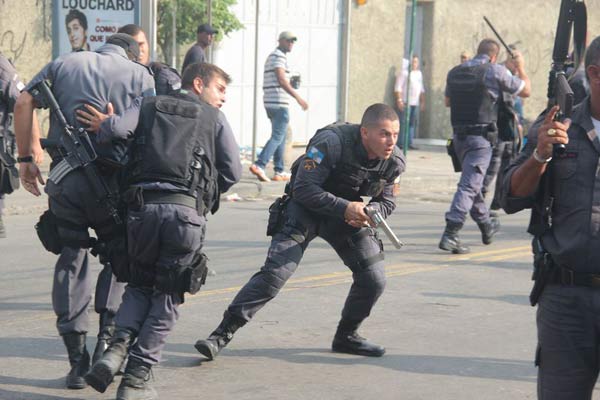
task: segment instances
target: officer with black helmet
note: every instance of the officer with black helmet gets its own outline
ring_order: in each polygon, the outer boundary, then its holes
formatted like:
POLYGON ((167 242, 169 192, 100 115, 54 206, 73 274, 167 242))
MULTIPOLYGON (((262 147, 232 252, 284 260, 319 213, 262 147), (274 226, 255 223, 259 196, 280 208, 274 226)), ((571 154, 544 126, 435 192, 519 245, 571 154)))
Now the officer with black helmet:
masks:
MULTIPOLYGON (((86 334, 88 330, 88 307, 92 297, 93 279, 89 270, 87 249, 91 245, 88 228, 94 228, 99 240, 104 243, 112 242, 121 235, 118 224, 105 205, 105 199, 96 198, 95 186, 99 182, 92 182, 82 168, 73 168, 66 161, 68 156, 62 146, 63 127, 54 112, 51 117, 48 139, 53 145, 49 150, 52 160, 49 178, 45 190, 49 197, 49 214, 58 235, 45 239, 54 241, 52 246, 60 255, 56 263, 52 293, 52 304, 57 317, 57 327, 67 349, 71 368, 66 381, 68 389, 83 389, 86 385, 83 377, 89 369, 90 357, 86 347, 86 334)), ((146 67, 134 62, 139 55, 139 46, 128 34, 116 34, 109 37, 106 43, 94 52, 77 52, 64 55, 46 65, 29 83, 18 99, 15 109, 15 126, 20 164, 20 175, 24 188, 36 196, 41 195, 36 182, 44 183, 39 170, 32 161, 31 128, 34 110, 48 103, 37 86, 47 80, 68 124, 76 128, 86 128, 76 120, 76 111, 88 103, 104 111, 110 102, 117 113, 129 108, 137 97, 154 96, 154 82, 146 67)), ((113 318, 119 306, 125 285, 117 282, 110 269, 106 264, 97 280, 95 296, 95 311, 100 314, 100 331, 95 354, 98 358, 106 347, 106 342, 114 328, 113 318)), ((127 144, 123 139, 101 144, 91 135, 91 145, 99 157, 93 164, 101 180, 114 191, 118 191, 118 176, 127 144)))
MULTIPOLYGON (((128 355, 127 366, 117 392, 117 400, 149 400, 157 398, 156 390, 147 382, 150 369, 158 363, 168 335, 174 327, 178 316, 178 306, 184 302, 184 293, 196 293, 207 275, 206 257, 202 252, 207 214, 216 212, 219 206, 219 195, 241 179, 242 168, 237 145, 232 131, 223 114, 219 109, 225 100, 225 89, 230 80, 229 75, 213 64, 197 63, 188 66, 184 73, 181 91, 144 100, 138 110, 134 106, 124 114, 104 121, 100 134, 104 140, 133 134, 127 177, 128 188, 124 196, 128 206, 127 230, 130 267, 122 271, 115 271, 119 278, 128 282, 121 306, 116 316, 116 329, 111 345, 85 378, 94 389, 104 393, 128 355), (134 131, 130 129, 130 120, 137 118, 137 126, 134 131)), ((101 120, 109 116, 96 114, 101 120)), ((83 118, 94 118, 91 113, 83 118)))
POLYGON ((357 329, 368 315, 385 287, 385 279, 382 244, 365 211, 361 196, 372 197, 369 205, 377 209, 385 219, 395 208, 395 183, 405 168, 404 157, 395 145, 399 129, 398 117, 393 109, 383 104, 374 104, 367 108, 360 124, 337 124, 328 126, 318 131, 308 144, 306 153, 295 161, 292 167, 292 178, 286 189, 287 195, 279 199, 271 206, 267 234, 273 236, 265 264, 238 293, 225 312, 222 322, 207 339, 197 341, 194 347, 211 361, 230 342, 236 330, 245 324, 269 301, 275 297, 296 269, 309 243, 318 236, 327 241, 353 273, 353 280, 332 345, 333 351, 377 357, 385 353, 384 347, 369 342, 357 334, 357 329))
POLYGON ((482 235, 482 242, 487 245, 491 243, 493 237, 500 227, 499 221, 495 218, 491 218, 482 194, 482 186, 492 153, 492 145, 497 141, 497 132, 498 98, 505 92, 522 97, 529 97, 531 83, 524 70, 524 61, 520 54, 515 60, 518 76, 514 76, 503 66, 495 63, 499 52, 499 44, 493 39, 484 39, 479 44, 477 54, 474 58, 455 67, 447 74, 446 105, 451 108, 451 120, 453 128, 453 146, 463 171, 449 211, 445 215, 446 227, 438 247, 456 254, 469 253, 469 248, 461 243, 458 233, 462 228, 468 212, 477 223, 482 235))

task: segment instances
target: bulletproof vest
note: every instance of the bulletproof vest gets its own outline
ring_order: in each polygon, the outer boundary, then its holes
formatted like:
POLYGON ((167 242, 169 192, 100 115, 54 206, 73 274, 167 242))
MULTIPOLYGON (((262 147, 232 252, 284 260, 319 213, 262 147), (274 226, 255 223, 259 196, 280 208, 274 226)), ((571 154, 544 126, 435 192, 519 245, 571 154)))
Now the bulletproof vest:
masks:
POLYGON ((189 195, 198 197, 207 209, 214 212, 219 196, 215 163, 215 131, 218 115, 217 109, 202 101, 177 92, 173 95, 143 98, 140 114, 140 120, 131 149, 131 159, 128 177, 130 184, 156 182, 170 183, 188 190, 189 195))
POLYGON ((172 94, 181 88, 181 77, 177 71, 166 64, 158 62, 151 62, 150 67, 154 75, 156 94, 159 95, 165 95, 172 94))
MULTIPOLYGON (((396 171, 395 154, 386 160, 381 160, 368 167, 361 164, 358 150, 362 145, 360 133, 360 126, 356 124, 332 124, 317 131, 307 146, 307 151, 311 149, 313 141, 324 131, 334 131, 339 138, 342 145, 342 152, 340 160, 334 167, 323 187, 327 191, 339 197, 356 202, 363 196, 376 197, 382 193, 386 183, 394 179, 396 171)), ((302 156, 292 165, 292 172, 294 176, 302 156)))
POLYGON ((485 84, 485 75, 492 64, 487 63, 471 66, 460 65, 453 68, 448 74, 447 83, 450 93, 451 120, 453 127, 461 126, 482 125, 487 125, 495 123, 497 118, 497 105, 493 100, 485 84))

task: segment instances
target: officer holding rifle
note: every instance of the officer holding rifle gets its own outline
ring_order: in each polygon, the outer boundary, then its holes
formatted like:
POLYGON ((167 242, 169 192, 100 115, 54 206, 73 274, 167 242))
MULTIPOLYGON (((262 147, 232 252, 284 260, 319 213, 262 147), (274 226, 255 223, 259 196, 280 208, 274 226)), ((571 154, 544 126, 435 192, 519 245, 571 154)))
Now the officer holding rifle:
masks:
MULTIPOLYGON (((104 111, 110 102, 115 112, 119 113, 130 107, 135 99, 154 94, 154 82, 146 67, 133 62, 139 55, 138 43, 127 34, 114 34, 97 51, 69 53, 47 64, 29 83, 18 99, 15 109, 15 127, 20 165, 20 175, 24 188, 38 197, 40 193, 37 183, 45 183, 39 170, 32 161, 31 132, 34 109, 52 106, 43 85, 48 82, 65 120, 61 122, 60 113, 53 109, 48 136, 49 150, 52 161, 50 173, 45 190, 49 197, 49 211, 45 213, 37 227, 41 239, 47 249, 59 255, 55 268, 52 296, 52 303, 57 319, 57 327, 67 349, 71 368, 66 381, 69 389, 81 389, 87 386, 83 378, 90 366, 90 357, 86 347, 86 334, 88 330, 88 307, 92 297, 92 277, 89 266, 87 249, 93 244, 88 234, 88 228, 94 228, 101 243, 114 243, 124 232, 115 208, 114 194, 118 192, 117 179, 126 149, 125 140, 115 140, 108 143, 98 143, 93 135, 89 138, 76 130, 81 126, 76 119, 76 110, 88 103, 104 111)), ((125 285, 117 281, 106 264, 98 278, 95 296, 95 311, 100 314, 100 332, 95 357, 102 355, 114 326, 113 318, 119 306, 125 285)))

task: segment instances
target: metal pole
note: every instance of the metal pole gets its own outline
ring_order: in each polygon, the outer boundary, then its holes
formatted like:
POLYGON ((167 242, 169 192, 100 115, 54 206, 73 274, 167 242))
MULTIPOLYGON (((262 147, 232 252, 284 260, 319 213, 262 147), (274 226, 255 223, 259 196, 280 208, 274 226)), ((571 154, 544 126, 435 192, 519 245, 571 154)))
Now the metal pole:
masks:
POLYGON ((258 61, 259 19, 260 0, 256 0, 255 27, 255 38, 254 61, 254 79, 253 102, 253 119, 252 142, 252 150, 251 161, 254 162, 256 158, 257 127, 258 123, 257 121, 258 105, 257 99, 258 93, 258 61))
MULTIPOLYGON (((208 24, 212 26, 212 0, 207 0, 207 20, 208 24)), ((207 50, 208 50, 207 58, 208 62, 213 63, 213 43, 211 43, 207 50)))
POLYGON ((172 2, 174 5, 172 13, 172 59, 171 64, 173 68, 177 69, 177 57, 176 53, 177 45, 177 29, 176 25, 177 19, 177 1, 172 2))
POLYGON ((410 27, 409 52, 408 74, 407 78, 405 98, 404 105, 404 130, 403 134, 404 138, 403 143, 403 152, 406 157, 409 144, 408 142, 410 126, 409 125, 411 109, 410 102, 410 77, 412 70, 412 63, 414 48, 414 34, 416 14, 416 0, 412 0, 411 18, 410 27))

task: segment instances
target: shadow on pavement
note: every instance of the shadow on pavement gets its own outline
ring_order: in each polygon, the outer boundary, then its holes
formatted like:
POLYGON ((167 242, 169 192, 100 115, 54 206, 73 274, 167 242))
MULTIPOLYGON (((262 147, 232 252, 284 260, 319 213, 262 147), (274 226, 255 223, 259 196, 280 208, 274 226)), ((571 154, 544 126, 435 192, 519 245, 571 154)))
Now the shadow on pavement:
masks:
MULTIPOLYGON (((18 337, 0 338, 0 358, 16 357, 17 358, 29 358, 47 360, 61 360, 65 362, 65 370, 68 366, 68 363, 65 349, 60 338, 58 336, 55 338, 44 338, 18 337)), ((88 349, 95 344, 90 341, 88 344, 88 349)))
MULTIPOLYGON (((0 388, 0 398, 4 400, 12 400, 10 399, 19 400, 62 400, 66 398, 62 396, 54 396, 34 393, 30 393, 21 391, 15 391, 5 390, 0 388)), ((68 399, 75 400, 84 400, 84 398, 74 397, 68 397, 68 399)))
POLYGON ((499 301, 511 304, 517 305, 530 306, 529 299, 528 295, 511 295, 489 296, 469 295, 465 294, 447 293, 423 293, 423 296, 429 297, 442 298, 472 299, 479 300, 488 300, 499 301))
MULTIPOLYGON (((251 349, 245 350, 231 349, 225 350, 219 357, 223 359, 241 357, 270 358, 298 364, 326 364, 348 366, 359 364, 364 365, 376 366, 402 372, 422 374, 466 377, 531 382, 535 382, 537 373, 532 361, 477 357, 388 354, 381 358, 373 358, 334 353, 324 348, 288 348, 284 349, 269 348, 265 349, 251 349)), ((193 346, 186 344, 172 344, 168 346, 170 351, 180 350, 190 356, 186 357, 170 354, 164 365, 170 367, 197 366, 207 361, 194 352, 193 346)))

